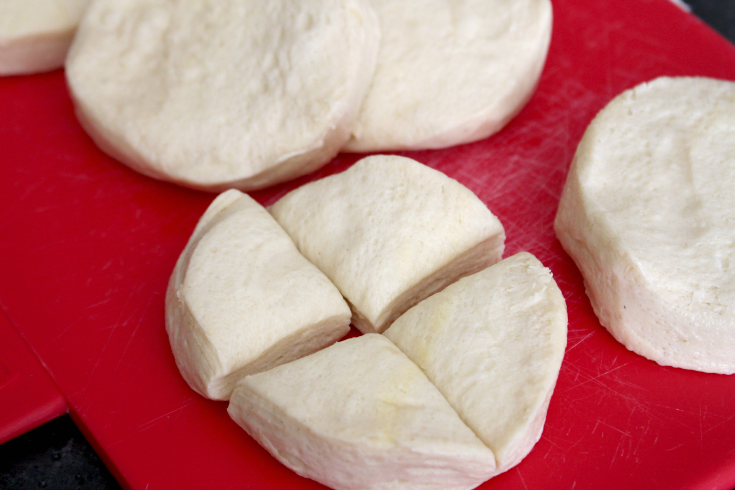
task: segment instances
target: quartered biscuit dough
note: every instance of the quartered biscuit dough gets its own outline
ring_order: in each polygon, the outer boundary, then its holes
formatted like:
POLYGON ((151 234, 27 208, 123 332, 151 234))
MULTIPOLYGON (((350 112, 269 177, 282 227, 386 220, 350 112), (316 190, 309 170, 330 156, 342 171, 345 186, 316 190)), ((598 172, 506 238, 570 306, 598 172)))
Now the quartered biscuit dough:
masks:
POLYGON ((398 319, 384 334, 415 362, 446 398, 462 419, 495 454, 497 463, 495 474, 505 471, 519 463, 530 451, 541 435, 549 403, 557 378, 566 346, 567 330, 567 314, 565 301, 549 271, 531 254, 519 253, 481 272, 464 278, 415 306, 398 319))
POLYGON ((476 272, 500 260, 504 247, 505 234, 501 223, 472 192, 456 181, 439 172, 408 158, 381 155, 365 158, 346 171, 303 186, 289 193, 272 206, 271 213, 290 235, 302 253, 331 279, 353 308, 353 324, 364 333, 383 331, 408 308, 463 276, 476 272))
POLYGON ((235 421, 282 463, 297 473, 338 490, 455 490, 475 488, 493 473, 495 466, 493 454, 462 421, 455 411, 415 364, 382 336, 372 334, 340 342, 320 352, 266 372, 243 378, 233 393, 228 411, 235 421))
POLYGON ((67 78, 80 122, 103 150, 145 175, 199 189, 217 191, 232 188, 247 190, 261 188, 311 172, 329 161, 346 141, 372 77, 379 44, 380 30, 376 15, 367 0, 219 0, 213 3, 187 0, 97 0, 83 20, 67 60, 67 78))
POLYGON ((52 70, 63 66, 65 58, 78 24, 90 0, 0 0, 0 75, 15 75, 36 73, 52 70))
POLYGON ((228 399, 237 381, 245 375, 259 372, 304 356, 332 344, 349 331, 350 310, 338 291, 322 273, 299 253, 291 240, 264 208, 244 194, 232 189, 215 199, 200 221, 177 263, 169 283, 166 298, 166 327, 176 362, 184 378, 195 391, 211 399, 228 399))
POLYGON ((526 103, 535 89, 545 61, 551 36, 552 10, 550 0, 371 0, 379 15, 383 34, 374 78, 351 138, 344 150, 353 152, 446 147, 482 139, 500 130, 526 103))
POLYGON ((735 374, 735 83, 703 78, 660 78, 622 93, 597 115, 588 128, 578 148, 566 182, 555 223, 556 235, 584 275, 587 293, 600 322, 629 349, 660 364, 715 373, 735 374))

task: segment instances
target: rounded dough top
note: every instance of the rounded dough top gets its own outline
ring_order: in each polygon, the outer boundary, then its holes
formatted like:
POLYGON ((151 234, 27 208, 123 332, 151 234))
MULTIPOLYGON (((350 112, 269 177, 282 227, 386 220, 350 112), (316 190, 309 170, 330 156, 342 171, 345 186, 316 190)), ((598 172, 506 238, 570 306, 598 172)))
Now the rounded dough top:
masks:
POLYGON ((344 142, 372 76, 380 33, 375 14, 366 0, 268 0, 221 0, 213 3, 194 0, 99 0, 91 6, 80 27, 67 62, 67 76, 80 119, 101 147, 134 168, 150 176, 208 190, 220 190, 231 186, 251 190, 307 173, 329 160, 344 142))
POLYGON ((709 325, 727 323, 732 330, 735 319, 735 166, 735 83, 701 78, 660 78, 621 94, 600 113, 590 126, 577 154, 576 163, 579 180, 588 203, 598 220, 607 225, 616 235, 614 246, 625 251, 648 282, 647 287, 665 303, 690 317, 694 322, 709 325))
MULTIPOLYGON (((287 336, 330 317, 342 315, 346 319, 350 317, 349 309, 336 288, 318 269, 301 255, 286 233, 264 208, 247 195, 231 190, 237 198, 213 219, 208 220, 211 214, 206 215, 198 227, 194 242, 186 268, 180 294, 192 316, 208 339, 218 348, 219 361, 228 370, 233 370, 250 361, 287 336)), ((230 201, 230 195, 223 194, 224 203, 230 201)))
POLYGON ((492 236, 505 234, 500 222, 469 189, 438 171, 405 157, 376 155, 362 159, 346 171, 306 185, 289 193, 271 207, 271 213, 296 243, 300 251, 331 279, 347 299, 373 324, 382 325, 391 304, 402 294, 467 250, 492 236))
POLYGON ((74 30, 77 26, 90 0, 0 0, 0 47, 5 42, 14 39, 27 36, 34 36, 74 30))
POLYGON ((501 129, 521 108, 532 94, 545 61, 551 35, 552 11, 549 0, 372 0, 381 22, 382 38, 375 75, 351 139, 346 146, 347 151, 372 151, 419 148, 439 148, 481 139, 501 129))
POLYGON ((567 337, 567 314, 565 301, 550 272, 531 254, 522 252, 504 260, 476 274, 464 278, 415 306, 398 319, 384 334, 418 365, 460 415, 462 419, 496 455, 499 472, 505 471, 525 457, 539 438, 550 397, 556 382, 565 350, 567 337))
POLYGON ((386 338, 377 334, 368 334, 358 338, 348 339, 307 357, 243 379, 234 392, 227 412, 277 458, 300 474, 316 480, 332 488, 343 490, 393 489, 466 490, 474 488, 491 475, 495 468, 494 455, 463 422, 447 401, 414 363, 386 338))

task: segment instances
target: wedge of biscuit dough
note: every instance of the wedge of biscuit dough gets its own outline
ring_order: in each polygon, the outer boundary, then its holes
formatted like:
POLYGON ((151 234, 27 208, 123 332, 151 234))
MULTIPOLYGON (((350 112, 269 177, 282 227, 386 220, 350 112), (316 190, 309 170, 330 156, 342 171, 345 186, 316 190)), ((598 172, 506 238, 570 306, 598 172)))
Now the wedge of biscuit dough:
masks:
POLYGON ((521 110, 535 89, 545 62, 551 36, 552 10, 550 0, 372 0, 380 19, 383 34, 375 75, 346 151, 375 151, 445 147, 482 139, 500 130, 521 110))
POLYGON ((276 458, 298 474, 315 480, 337 490, 455 490, 476 488, 495 470, 494 456, 460 419, 452 408, 416 365, 384 337, 372 334, 341 342, 312 355, 263 373, 244 378, 234 391, 228 410, 232 418, 276 458))
POLYGON ((408 158, 378 155, 363 159, 345 172, 308 184, 289 193, 272 206, 271 213, 293 239, 301 252, 331 279, 353 308, 353 324, 364 333, 381 332, 411 306, 462 277, 480 270, 500 260, 504 247, 505 234, 501 223, 472 192, 456 181, 439 172, 408 158))
POLYGON ((101 149, 144 175, 203 190, 220 191, 230 188, 249 190, 261 188, 309 173, 329 161, 346 141, 373 75, 380 38, 378 19, 368 0, 221 0, 210 2, 175 0, 98 0, 93 3, 80 26, 66 64, 68 82, 79 120, 101 149))
POLYGON ((1 0, 0 5, 0 75, 17 75, 37 73, 52 70, 63 66, 70 45, 79 23, 89 3, 89 0, 1 0))
POLYGON ((708 372, 735 374, 735 137, 735 82, 700 78, 659 78, 622 93, 598 114, 587 129, 572 162, 555 221, 556 236, 581 270, 595 314, 612 335, 629 349, 660 364, 708 372))
POLYGON ((567 333, 567 314, 565 301, 550 272, 531 254, 519 253, 483 271, 463 279, 421 302, 398 319, 384 334, 415 362, 446 398, 462 419, 495 454, 497 463, 496 474, 503 472, 519 463, 530 451, 541 436, 550 399, 557 379, 566 345, 567 333))
POLYGON ((288 236, 262 206, 240 191, 230 190, 216 198, 201 219, 177 263, 169 282, 166 298, 166 327, 176 362, 182 375, 194 390, 206 397, 214 399, 228 399, 237 381, 245 375, 259 372, 303 356, 332 344, 349 331, 350 310, 338 291, 324 275, 300 254, 288 236))

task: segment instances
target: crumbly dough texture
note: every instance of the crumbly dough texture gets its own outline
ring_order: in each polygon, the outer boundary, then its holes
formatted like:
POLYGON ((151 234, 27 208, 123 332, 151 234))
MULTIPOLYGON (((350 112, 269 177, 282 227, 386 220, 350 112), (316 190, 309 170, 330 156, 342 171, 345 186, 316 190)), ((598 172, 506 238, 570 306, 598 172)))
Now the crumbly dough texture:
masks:
POLYGON ((170 280, 166 297, 166 327, 176 362, 184 378, 195 391, 211 399, 228 399, 237 381, 245 375, 260 372, 309 354, 334 343, 349 331, 350 310, 338 291, 324 275, 300 254, 288 236, 262 206, 240 191, 230 190, 217 197, 203 216, 177 263, 170 280))
POLYGON ((479 271, 500 260, 504 247, 505 233, 499 221, 471 191, 456 181, 439 172, 408 158, 379 155, 363 159, 346 171, 303 186, 289 193, 272 206, 271 213, 289 234, 303 254, 330 278, 353 308, 353 324, 364 333, 381 332, 410 307, 463 276, 479 271))
POLYGON ((63 66, 66 55, 80 20, 90 0, 0 0, 0 75, 17 75, 37 73, 52 70, 63 66))
POLYGON ((344 150, 358 152, 447 147, 484 138, 500 130, 521 110, 535 89, 545 61, 551 36, 552 10, 550 0, 372 0, 379 17, 383 34, 375 75, 352 136, 344 150))
POLYGON ((67 78, 80 122, 103 150, 138 171, 152 177, 203 190, 220 191, 231 187, 246 190, 261 188, 311 172, 329 161, 346 141, 374 71, 380 35, 377 17, 367 0, 219 0, 211 3, 192 0, 98 0, 91 6, 81 25, 67 60, 67 78))
POLYGON ((455 411, 415 364, 383 336, 372 334, 341 342, 312 355, 263 373, 244 378, 234 391, 228 410, 232 418, 277 459, 298 474, 315 480, 337 490, 449 490, 472 489, 487 479, 495 467, 494 455, 461 420, 455 411))
POLYGON ((567 314, 565 301, 550 272, 533 255, 523 252, 508 258, 485 270, 461 280, 415 306, 398 319, 384 334, 415 362, 446 398, 462 419, 495 454, 498 467, 493 475, 503 472, 519 463, 530 451, 541 436, 548 406, 558 375, 566 346, 567 332, 567 314))
POLYGON ((588 128, 578 148, 565 185, 555 223, 557 237, 582 272, 588 296, 601 323, 628 349, 664 365, 722 374, 735 374, 735 183, 735 83, 703 78, 660 78, 622 93, 597 115, 588 128))

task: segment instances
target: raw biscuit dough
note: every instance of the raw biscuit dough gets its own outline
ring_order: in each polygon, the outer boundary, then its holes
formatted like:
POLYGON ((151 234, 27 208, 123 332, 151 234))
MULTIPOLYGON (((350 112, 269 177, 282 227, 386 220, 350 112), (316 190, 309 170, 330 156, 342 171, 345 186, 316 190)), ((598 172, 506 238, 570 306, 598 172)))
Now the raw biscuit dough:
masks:
POLYGON ((184 378, 195 391, 211 399, 228 399, 237 381, 245 375, 262 371, 298 358, 330 345, 349 332, 350 310, 338 291, 321 272, 300 254, 288 236, 262 206, 240 191, 230 190, 217 197, 202 217, 179 259, 169 282, 166 298, 166 327, 176 362, 184 378))
POLYGON ((622 93, 597 115, 588 128, 578 148, 565 185, 555 223, 556 236, 581 270, 592 306, 601 323, 629 349, 660 364, 708 372, 731 374, 735 371, 735 83, 703 78, 660 78, 622 93))
POLYGON ((456 181, 439 172, 408 158, 379 155, 363 159, 346 171, 303 186, 289 193, 272 206, 271 213, 289 234, 304 255, 330 278, 353 308, 353 324, 364 333, 381 332, 410 307, 463 276, 477 272, 501 259, 505 236, 501 223, 472 192, 456 181))
POLYGON ((503 472, 519 463, 530 451, 541 436, 549 403, 558 375, 566 346, 567 332, 567 314, 565 301, 550 272, 530 253, 519 253, 471 276, 466 277, 420 303, 401 316, 384 334, 415 362, 446 398, 462 419, 495 454, 497 465, 496 474, 503 472))
POLYGON ((0 0, 0 75, 16 75, 37 73, 52 70, 63 66, 65 58, 78 24, 90 0, 0 0))
POLYGON ((487 479, 496 467, 493 454, 460 419, 444 398, 419 369, 389 341, 380 335, 371 334, 341 342, 312 355, 263 373, 243 378, 233 393, 228 410, 232 418, 277 459, 298 474, 315 480, 337 490, 449 490, 472 489, 487 479))
POLYGON ((109 154, 147 176, 202 190, 219 191, 229 188, 255 190, 311 172, 331 159, 346 141, 373 74, 380 37, 378 18, 367 0, 220 0, 212 3, 189 0, 97 0, 82 21, 67 61, 67 77, 79 120, 98 145, 109 154))
POLYGON ((372 0, 379 17, 383 34, 373 83, 363 105, 351 139, 345 147, 345 151, 362 152, 407 149, 441 148, 482 139, 500 130, 518 113, 532 95, 542 71, 551 38, 552 10, 550 0, 372 0))

